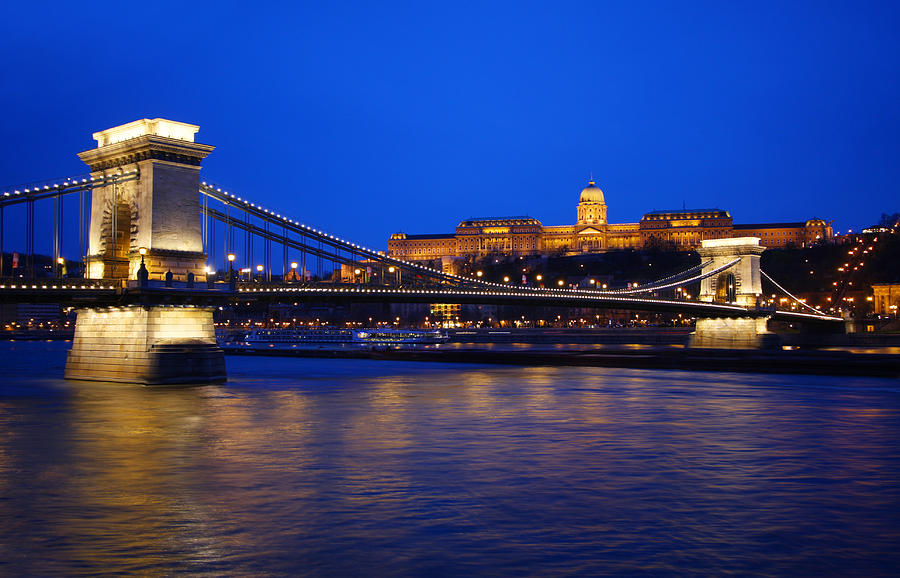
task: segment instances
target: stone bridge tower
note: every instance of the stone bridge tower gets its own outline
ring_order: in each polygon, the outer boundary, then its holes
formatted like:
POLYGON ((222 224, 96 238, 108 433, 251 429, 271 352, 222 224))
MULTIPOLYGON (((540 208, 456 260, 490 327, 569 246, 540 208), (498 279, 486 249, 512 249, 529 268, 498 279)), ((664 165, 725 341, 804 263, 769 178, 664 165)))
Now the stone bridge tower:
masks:
MULTIPOLYGON (((90 166, 93 177, 104 177, 105 186, 93 190, 87 270, 89 278, 135 279, 141 262, 140 248, 146 249, 145 263, 151 280, 163 279, 169 270, 176 281, 184 281, 191 272, 199 282, 205 279, 206 256, 203 252, 201 229, 202 217, 199 199, 199 164, 215 147, 193 142, 198 126, 160 119, 144 119, 93 134, 98 148, 80 153, 80 158, 90 166)), ((76 330, 66 367, 66 378, 150 384, 225 381, 224 353, 217 347, 213 319, 213 307, 169 305, 164 299, 153 304, 152 298, 142 305, 114 307, 81 307, 77 312, 76 330)))
POLYGON ((757 299, 762 293, 760 269, 760 257, 765 249, 760 243, 760 239, 753 237, 734 238, 703 240, 698 250, 702 263, 711 260, 711 264, 704 268, 703 273, 714 270, 740 258, 737 264, 717 275, 706 278, 701 283, 699 299, 706 302, 734 303, 746 307, 756 307, 757 299))
MULTIPOLYGON (((703 240, 698 250, 702 262, 711 261, 703 270, 704 274, 717 269, 735 260, 740 259, 734 266, 701 281, 699 300, 707 302, 731 303, 750 309, 756 309, 758 299, 762 292, 760 268, 760 257, 765 249, 755 237, 734 238, 703 240)), ((716 318, 698 318, 689 344, 694 347, 719 348, 763 348, 778 347, 779 341, 778 336, 767 329, 768 315, 759 315, 755 317, 716 318)))
POLYGON ((88 254, 86 258, 87 276, 91 278, 134 279, 141 260, 138 249, 146 248, 145 262, 151 279, 162 279, 169 270, 176 280, 184 280, 189 272, 199 281, 205 278, 206 256, 203 252, 199 195, 199 172, 201 162, 215 147, 194 142, 198 126, 157 118, 140 120, 92 134, 98 147, 81 153, 79 157, 90 166, 93 177, 111 177, 111 184, 93 190, 88 254))

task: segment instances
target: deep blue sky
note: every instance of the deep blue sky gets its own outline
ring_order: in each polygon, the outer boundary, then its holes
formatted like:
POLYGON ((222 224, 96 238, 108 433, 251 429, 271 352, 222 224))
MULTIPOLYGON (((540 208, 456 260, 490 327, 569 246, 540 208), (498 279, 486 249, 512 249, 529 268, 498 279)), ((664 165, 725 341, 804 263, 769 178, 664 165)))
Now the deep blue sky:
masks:
POLYGON ((447 232, 468 216, 529 214, 548 224, 573 223, 578 194, 591 171, 606 195, 610 222, 632 222, 653 208, 718 207, 729 210, 736 222, 790 221, 816 216, 834 220, 837 230, 870 225, 884 212, 900 211, 900 2, 818 2, 387 2, 201 3, 134 2, 6 3, 0 10, 0 101, 2 105, 0 187, 85 171, 75 153, 95 145, 90 133, 144 117, 163 117, 201 125, 198 140, 218 147, 205 163, 203 175, 231 190, 306 222, 382 249, 390 232, 447 232))

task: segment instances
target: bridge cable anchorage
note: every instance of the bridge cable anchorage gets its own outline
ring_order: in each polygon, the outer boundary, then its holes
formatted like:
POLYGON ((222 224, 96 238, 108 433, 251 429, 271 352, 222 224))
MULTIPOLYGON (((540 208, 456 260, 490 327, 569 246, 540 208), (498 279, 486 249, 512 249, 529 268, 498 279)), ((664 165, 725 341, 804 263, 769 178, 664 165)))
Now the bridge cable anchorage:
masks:
POLYGON ((796 302, 805 307, 824 317, 832 317, 820 310, 807 304, 792 294, 784 288, 765 272, 764 270, 760 269, 761 275, 770 282, 778 289, 787 295, 796 302))

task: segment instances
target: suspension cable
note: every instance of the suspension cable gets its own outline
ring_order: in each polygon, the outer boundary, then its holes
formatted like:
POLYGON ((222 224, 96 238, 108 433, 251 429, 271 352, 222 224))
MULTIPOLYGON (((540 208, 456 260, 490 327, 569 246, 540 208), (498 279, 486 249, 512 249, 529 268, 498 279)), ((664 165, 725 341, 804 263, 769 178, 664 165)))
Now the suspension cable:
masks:
POLYGON ((605 291, 605 293, 619 293, 632 292, 638 290, 654 290, 658 286, 672 280, 695 272, 702 269, 713 262, 710 260, 680 272, 658 280, 653 281, 649 283, 635 287, 632 289, 620 289, 605 291))
POLYGON ((643 293, 681 286, 700 281, 728 269, 738 263, 741 259, 739 256, 738 258, 715 269, 692 278, 664 285, 646 289, 636 289, 628 292, 618 293, 628 295, 639 293, 643 293))
POLYGON ((829 315, 820 310, 805 303, 785 289, 764 271, 761 268, 760 270, 761 275, 774 285, 778 289, 787 295, 796 302, 805 307, 815 312, 820 315, 825 316, 829 315))

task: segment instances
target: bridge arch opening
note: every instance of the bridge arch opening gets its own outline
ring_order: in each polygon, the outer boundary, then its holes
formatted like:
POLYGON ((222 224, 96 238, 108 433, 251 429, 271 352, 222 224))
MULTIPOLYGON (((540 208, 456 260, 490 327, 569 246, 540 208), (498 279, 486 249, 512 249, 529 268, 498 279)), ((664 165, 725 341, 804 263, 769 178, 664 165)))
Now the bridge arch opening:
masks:
POLYGON ((127 278, 129 274, 129 255, 132 243, 132 207, 129 202, 121 200, 115 203, 109 202, 103 213, 101 229, 101 250, 105 264, 103 276, 107 278, 127 278))
POLYGON ((736 283, 735 276, 731 273, 726 272, 719 275, 716 282, 716 302, 725 303, 732 303, 736 301, 736 283))

